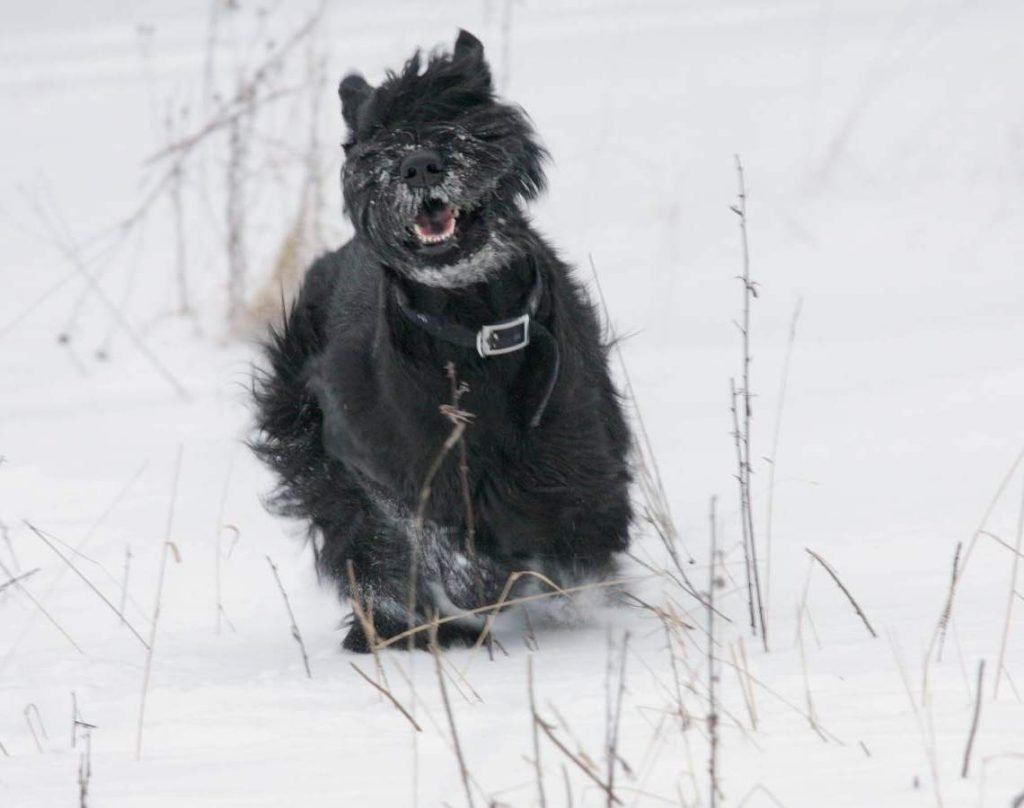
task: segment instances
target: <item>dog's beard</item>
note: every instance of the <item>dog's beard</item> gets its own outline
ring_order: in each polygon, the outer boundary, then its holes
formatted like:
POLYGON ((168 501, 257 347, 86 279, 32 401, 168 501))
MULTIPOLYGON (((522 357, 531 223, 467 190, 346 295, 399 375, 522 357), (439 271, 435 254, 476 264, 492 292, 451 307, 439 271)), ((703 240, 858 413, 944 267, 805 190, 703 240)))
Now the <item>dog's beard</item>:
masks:
POLYGON ((487 200, 471 200, 445 183, 434 188, 414 191, 403 187, 392 187, 356 218, 371 244, 386 264, 416 282, 433 287, 455 288, 486 281, 506 265, 514 253, 510 239, 503 237, 503 230, 507 225, 507 216, 493 209, 487 200))

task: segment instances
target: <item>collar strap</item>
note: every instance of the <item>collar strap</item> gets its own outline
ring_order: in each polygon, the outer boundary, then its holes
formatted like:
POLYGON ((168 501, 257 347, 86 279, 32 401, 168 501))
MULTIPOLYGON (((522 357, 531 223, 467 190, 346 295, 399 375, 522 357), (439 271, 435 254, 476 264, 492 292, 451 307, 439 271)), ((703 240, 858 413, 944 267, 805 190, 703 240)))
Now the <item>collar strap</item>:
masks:
POLYGON ((399 283, 393 284, 395 298, 401 312, 406 318, 437 338, 475 350, 483 358, 510 353, 524 349, 530 344, 531 322, 539 307, 543 292, 543 277, 540 270, 534 269, 534 284, 527 300, 526 310, 522 315, 495 323, 484 325, 476 331, 438 316, 422 312, 413 308, 406 292, 399 283))

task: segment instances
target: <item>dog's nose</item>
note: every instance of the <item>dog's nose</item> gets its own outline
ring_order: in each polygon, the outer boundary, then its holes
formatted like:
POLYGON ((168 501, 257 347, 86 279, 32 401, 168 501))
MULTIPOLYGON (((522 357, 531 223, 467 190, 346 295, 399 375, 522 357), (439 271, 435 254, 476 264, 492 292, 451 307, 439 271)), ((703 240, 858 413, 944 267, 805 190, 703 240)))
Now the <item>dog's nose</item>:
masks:
POLYGON ((444 178, 444 168, 442 159, 439 153, 433 150, 423 149, 408 154, 400 163, 400 174, 403 181, 412 188, 427 188, 440 184, 444 178))

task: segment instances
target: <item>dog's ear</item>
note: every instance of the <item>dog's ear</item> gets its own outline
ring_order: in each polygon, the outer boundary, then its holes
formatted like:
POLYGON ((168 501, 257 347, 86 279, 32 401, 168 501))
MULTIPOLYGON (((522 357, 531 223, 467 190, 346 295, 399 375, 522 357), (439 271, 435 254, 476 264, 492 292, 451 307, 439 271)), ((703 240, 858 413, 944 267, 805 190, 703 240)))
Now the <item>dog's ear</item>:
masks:
POLYGON ((484 49, 482 42, 472 34, 464 29, 460 29, 455 43, 453 55, 455 60, 459 60, 471 58, 475 61, 483 63, 484 49))
POLYGON ((486 91, 490 92, 492 87, 492 81, 490 69, 484 58, 484 47, 481 41, 464 29, 460 29, 453 51, 453 62, 461 67, 466 72, 471 74, 478 80, 483 82, 486 91))
POLYGON ((359 112, 365 102, 373 92, 373 89, 363 77, 355 72, 346 76, 342 81, 339 87, 339 94, 342 106, 342 116, 350 131, 355 134, 357 127, 359 112))

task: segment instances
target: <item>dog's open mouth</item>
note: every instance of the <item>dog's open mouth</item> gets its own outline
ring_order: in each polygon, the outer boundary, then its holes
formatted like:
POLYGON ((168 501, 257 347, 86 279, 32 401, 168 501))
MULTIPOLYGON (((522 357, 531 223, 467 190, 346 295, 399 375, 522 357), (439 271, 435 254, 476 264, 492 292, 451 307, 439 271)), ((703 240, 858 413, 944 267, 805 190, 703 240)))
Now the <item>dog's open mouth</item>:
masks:
POLYGON ((460 213, 459 209, 450 205, 434 201, 426 203, 414 220, 412 228, 415 235, 420 244, 424 246, 436 246, 445 244, 453 240, 457 230, 457 223, 460 213))

